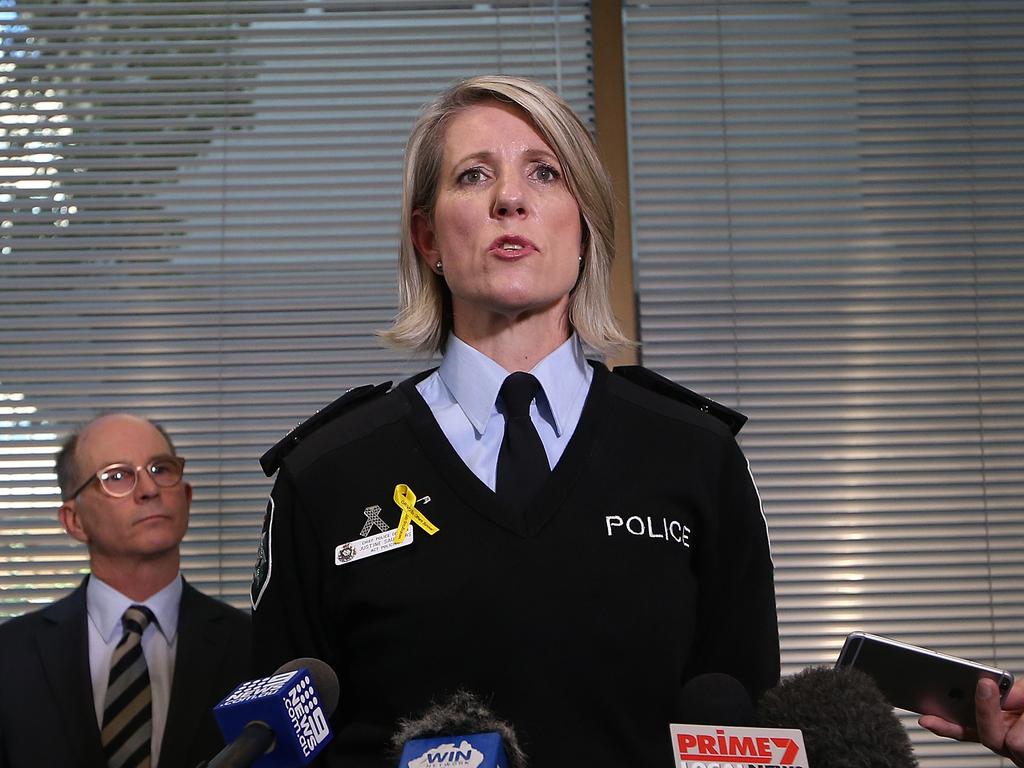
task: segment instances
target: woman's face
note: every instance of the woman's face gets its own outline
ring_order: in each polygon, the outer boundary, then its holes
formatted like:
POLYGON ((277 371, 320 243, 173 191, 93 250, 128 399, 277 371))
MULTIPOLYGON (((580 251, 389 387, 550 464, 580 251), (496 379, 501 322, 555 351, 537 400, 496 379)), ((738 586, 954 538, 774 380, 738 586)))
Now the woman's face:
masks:
POLYGON ((437 261, 443 262, 443 276, 451 292, 455 331, 485 327, 498 316, 512 320, 538 313, 568 328, 568 296, 578 277, 581 252, 581 224, 579 208, 567 186, 555 154, 518 108, 494 101, 468 107, 452 119, 447 129, 437 195, 432 222, 418 211, 413 218, 413 238, 420 253, 434 270, 437 261))

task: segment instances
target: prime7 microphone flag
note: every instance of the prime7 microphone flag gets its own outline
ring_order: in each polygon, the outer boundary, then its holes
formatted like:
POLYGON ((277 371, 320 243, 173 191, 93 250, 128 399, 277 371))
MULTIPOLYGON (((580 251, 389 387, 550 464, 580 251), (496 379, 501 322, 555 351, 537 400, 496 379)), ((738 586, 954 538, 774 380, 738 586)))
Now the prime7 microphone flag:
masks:
POLYGON ((673 753, 676 757, 676 768, 808 768, 807 754, 801 731, 792 729, 674 724, 670 726, 673 753))

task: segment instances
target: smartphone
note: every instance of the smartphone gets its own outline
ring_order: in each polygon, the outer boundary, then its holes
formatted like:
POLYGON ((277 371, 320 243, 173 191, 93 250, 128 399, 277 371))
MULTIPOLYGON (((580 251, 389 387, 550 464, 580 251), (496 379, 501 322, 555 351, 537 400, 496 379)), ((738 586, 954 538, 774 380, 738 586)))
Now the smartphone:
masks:
POLYGON ((1013 675, 1007 671, 898 641, 890 638, 857 631, 848 635, 835 666, 851 666, 871 676, 891 705, 917 713, 937 715, 946 720, 970 727, 975 725, 975 691, 977 683, 983 677, 993 678, 999 689, 1001 702, 1013 684, 1013 675))

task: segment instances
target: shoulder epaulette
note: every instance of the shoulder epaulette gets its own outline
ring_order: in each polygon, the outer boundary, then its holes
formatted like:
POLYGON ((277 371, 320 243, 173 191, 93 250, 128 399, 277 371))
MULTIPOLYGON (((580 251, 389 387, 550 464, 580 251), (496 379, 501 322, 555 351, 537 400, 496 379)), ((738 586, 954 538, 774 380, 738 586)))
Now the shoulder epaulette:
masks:
POLYGON ((308 435, 324 424, 334 419, 357 404, 367 400, 384 394, 391 389, 391 381, 376 385, 366 385, 350 389, 343 395, 294 428, 281 440, 260 457, 260 464, 266 476, 271 477, 277 470, 286 456, 308 435))
POLYGON ((653 371, 641 366, 618 366, 613 369, 613 373, 617 374, 640 386, 691 406, 702 412, 708 413, 726 424, 734 435, 738 434, 747 420, 746 416, 739 412, 692 391, 653 371))

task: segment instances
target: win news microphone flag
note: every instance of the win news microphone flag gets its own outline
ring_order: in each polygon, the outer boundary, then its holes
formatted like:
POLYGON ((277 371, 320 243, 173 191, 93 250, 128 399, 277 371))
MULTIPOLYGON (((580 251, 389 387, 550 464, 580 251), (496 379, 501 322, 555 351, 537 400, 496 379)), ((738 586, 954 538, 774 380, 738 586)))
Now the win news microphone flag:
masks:
POLYGON ((525 768, 525 758, 510 724, 496 718, 476 696, 460 690, 441 704, 434 703, 418 720, 401 720, 399 730, 393 737, 392 741, 396 748, 402 747, 399 768, 525 768))
POLYGON ((507 768, 508 762, 501 736, 494 732, 454 736, 443 736, 413 740, 407 742, 400 759, 400 768, 507 768))
POLYGON ((287 663, 270 676, 241 684, 214 708, 214 715, 228 746, 208 763, 207 768, 294 768, 307 765, 320 753, 332 737, 328 721, 337 704, 339 694, 337 676, 329 665, 317 659, 303 658, 287 663))

